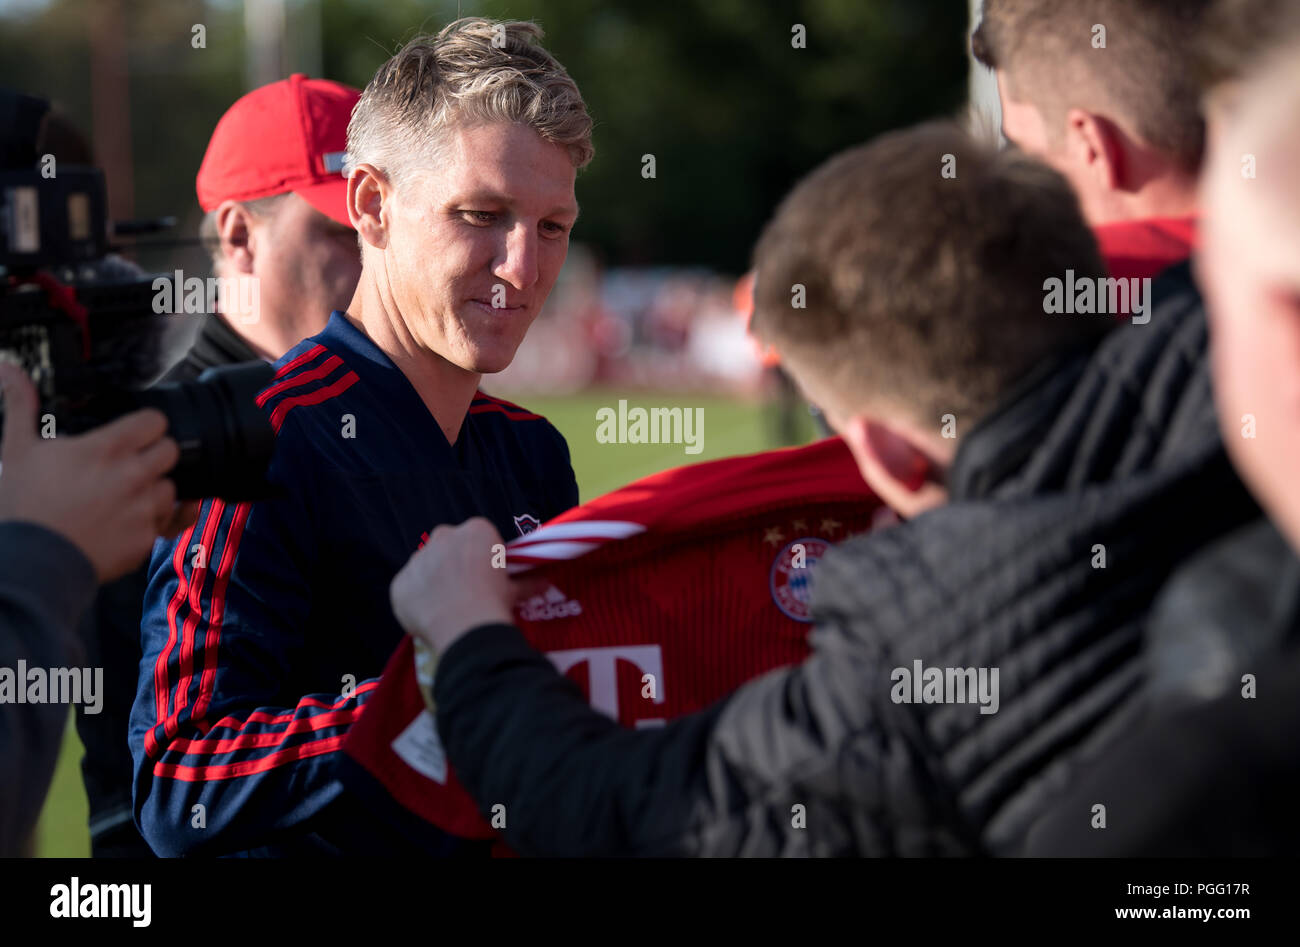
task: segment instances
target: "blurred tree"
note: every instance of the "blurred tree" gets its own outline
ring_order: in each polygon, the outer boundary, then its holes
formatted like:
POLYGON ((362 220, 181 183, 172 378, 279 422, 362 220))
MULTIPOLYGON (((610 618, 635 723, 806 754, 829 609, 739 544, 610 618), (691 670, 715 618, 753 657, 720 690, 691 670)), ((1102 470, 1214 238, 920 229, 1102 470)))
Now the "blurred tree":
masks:
MULTIPOLYGON (((548 45, 579 83, 596 120, 596 159, 578 179, 583 214, 575 238, 591 244, 607 263, 696 263, 740 273, 762 224, 795 180, 834 152, 885 130, 958 109, 965 99, 967 6, 954 0, 678 0, 672 3, 613 0, 288 0, 289 70, 322 67, 324 76, 362 86, 393 50, 416 33, 435 31, 460 14, 532 19, 545 27, 548 45), (656 178, 642 178, 642 155, 655 155, 656 178), (307 31, 320 31, 319 61, 311 43, 297 41, 307 31), (806 48, 791 44, 796 23, 806 28, 806 48)), ((193 191, 194 176, 215 121, 244 89, 243 5, 234 0, 123 0, 129 39, 131 112, 136 216, 178 215, 185 235, 193 235, 200 215, 193 191), (205 47, 193 47, 192 28, 205 27, 205 47)), ((77 124, 90 131, 89 56, 93 0, 28 0, 12 8, 0 7, 0 83, 56 99, 77 124)))
MULTIPOLYGON (((237 3, 206 3, 201 0, 121 0, 126 37, 130 127, 115 132, 130 136, 134 167, 134 206, 127 213, 137 217, 177 216, 179 224, 174 236, 194 237, 201 214, 194 191, 194 178, 212 130, 221 114, 242 92, 242 23, 237 3), (204 45, 195 46, 193 27, 204 26, 204 45)), ((96 0, 53 0, 45 5, 29 3, 0 19, 0 84, 51 99, 88 135, 93 131, 90 63, 98 10, 96 0)), ((148 268, 162 270, 178 266, 203 271, 207 257, 195 247, 143 253, 138 260, 148 268)))
MULTIPOLYGON (((581 180, 582 234, 618 260, 709 264, 736 272, 745 269, 758 231, 795 180, 834 152, 888 129, 959 107, 964 96, 966 14, 955 3, 923 0, 814 0, 759 4, 744 0, 690 0, 669 4, 552 1, 530 5, 548 33, 548 42, 580 84, 596 119, 597 158, 581 180), (656 155, 656 179, 641 178, 642 155, 656 155), (806 49, 792 46, 794 25, 806 29, 806 49)), ((513 12, 518 3, 488 3, 495 14, 513 12)))
POLYGON ((483 2, 387 3, 381 7, 358 0, 326 0, 324 33, 327 65, 361 83, 399 42, 421 30, 434 31, 458 14, 533 19, 546 29, 546 43, 577 80, 596 120, 596 159, 580 178, 579 198, 584 210, 577 237, 594 245, 610 263, 703 263, 738 273, 747 267, 750 249, 764 221, 795 180, 832 153, 888 129, 956 110, 965 101, 967 9, 953 0, 800 0, 764 4, 745 0, 680 0, 671 4, 626 0, 487 0, 483 2), (642 156, 655 155, 656 178, 642 178, 642 156), (792 29, 798 23, 806 29, 806 48, 794 48, 792 29))

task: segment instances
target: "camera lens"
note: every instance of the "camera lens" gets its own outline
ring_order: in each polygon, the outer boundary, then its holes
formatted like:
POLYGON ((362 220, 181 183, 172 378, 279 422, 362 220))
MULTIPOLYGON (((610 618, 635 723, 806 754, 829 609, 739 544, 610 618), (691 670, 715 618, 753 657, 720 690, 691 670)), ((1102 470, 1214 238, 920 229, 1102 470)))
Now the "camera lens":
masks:
POLYGON ((273 380, 273 368, 263 362, 208 368, 196 381, 156 386, 135 395, 139 407, 153 407, 162 411, 168 419, 168 433, 180 447, 180 458, 169 476, 175 484, 178 499, 194 499, 215 496, 234 501, 255 500, 269 495, 266 473, 276 441, 270 422, 254 398, 273 380))

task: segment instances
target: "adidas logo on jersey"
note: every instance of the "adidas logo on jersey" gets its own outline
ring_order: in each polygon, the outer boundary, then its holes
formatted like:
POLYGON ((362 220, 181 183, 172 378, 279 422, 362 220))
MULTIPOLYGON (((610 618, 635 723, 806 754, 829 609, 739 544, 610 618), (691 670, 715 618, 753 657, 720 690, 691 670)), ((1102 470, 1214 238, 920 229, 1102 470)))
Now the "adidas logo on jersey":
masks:
POLYGON ((570 599, 554 586, 550 586, 545 594, 533 596, 519 606, 519 613, 524 620, 533 622, 578 616, 583 612, 580 602, 575 599, 570 599))

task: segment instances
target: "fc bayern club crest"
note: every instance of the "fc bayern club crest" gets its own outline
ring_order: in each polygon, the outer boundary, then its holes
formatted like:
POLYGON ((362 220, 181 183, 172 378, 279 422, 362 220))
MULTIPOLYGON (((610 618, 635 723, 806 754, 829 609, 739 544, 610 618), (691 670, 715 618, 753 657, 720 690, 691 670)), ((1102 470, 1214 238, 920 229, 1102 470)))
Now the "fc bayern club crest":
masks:
POLYGON ((770 577, 771 594, 776 605, 789 618, 806 623, 811 622, 812 569, 829 548, 830 544, 824 540, 810 537, 797 539, 789 543, 778 553, 773 564, 770 577))
POLYGON ((528 514, 521 514, 513 517, 514 522, 521 536, 526 535, 536 530, 540 526, 540 522, 534 517, 528 514))

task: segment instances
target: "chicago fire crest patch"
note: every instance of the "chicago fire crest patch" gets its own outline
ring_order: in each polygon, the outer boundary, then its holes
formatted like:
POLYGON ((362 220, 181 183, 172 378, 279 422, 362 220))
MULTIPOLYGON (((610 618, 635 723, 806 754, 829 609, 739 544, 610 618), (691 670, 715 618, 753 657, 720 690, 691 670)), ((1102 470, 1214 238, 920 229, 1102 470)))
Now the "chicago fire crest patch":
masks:
POLYGON ((540 523, 536 518, 529 514, 514 515, 513 519, 520 536, 526 535, 538 529, 540 523))

